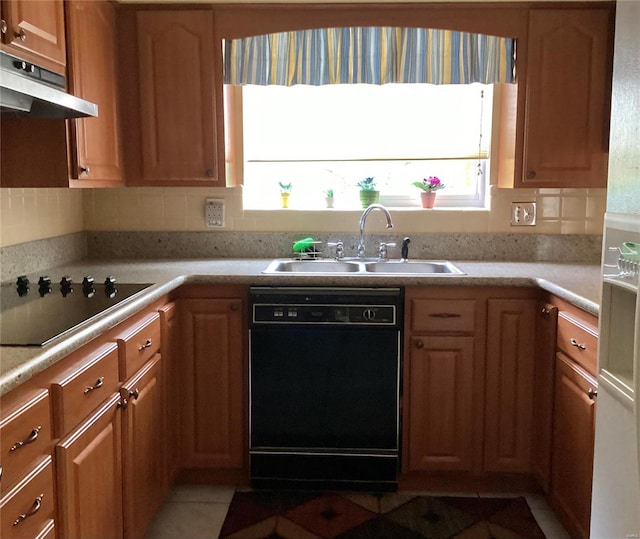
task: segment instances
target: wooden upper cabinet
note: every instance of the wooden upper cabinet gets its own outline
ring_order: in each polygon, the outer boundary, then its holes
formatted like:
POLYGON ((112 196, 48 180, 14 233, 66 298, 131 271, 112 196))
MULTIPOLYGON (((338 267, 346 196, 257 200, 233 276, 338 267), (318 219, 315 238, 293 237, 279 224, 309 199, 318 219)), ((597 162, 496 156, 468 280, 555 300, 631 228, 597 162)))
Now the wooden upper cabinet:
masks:
POLYGON ((607 187, 608 137, 612 63, 613 9, 581 9, 531 9, 530 16, 527 55, 524 131, 521 176, 516 171, 516 187, 607 187))
POLYGON ((218 169, 215 85, 215 62, 221 62, 221 51, 218 51, 219 61, 214 58, 213 14, 211 10, 164 10, 160 11, 138 11, 136 16, 139 92, 138 114, 140 119, 140 155, 133 157, 141 160, 140 178, 130 177, 127 183, 146 185, 217 185, 223 176, 218 169))
POLYGON ((116 15, 114 6, 110 2, 102 1, 71 1, 66 3, 67 30, 69 38, 69 89, 74 95, 98 104, 98 117, 70 120, 70 129, 71 187, 117 186, 123 183, 122 160, 117 86, 116 53, 116 15))
POLYGON ((2 18, 6 25, 6 32, 3 24, 2 38, 3 50, 29 61, 40 65, 64 75, 66 63, 64 10, 63 0, 2 0, 2 18))

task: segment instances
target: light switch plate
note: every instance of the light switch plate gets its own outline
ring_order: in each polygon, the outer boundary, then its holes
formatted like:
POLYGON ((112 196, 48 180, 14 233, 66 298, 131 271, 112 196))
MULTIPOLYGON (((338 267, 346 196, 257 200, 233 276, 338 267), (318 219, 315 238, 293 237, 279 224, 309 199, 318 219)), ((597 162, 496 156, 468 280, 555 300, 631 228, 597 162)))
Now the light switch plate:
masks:
POLYGON ((511 207, 511 215, 510 222, 511 226, 534 226, 536 223, 536 202, 512 202, 511 207))
POLYGON ((206 199, 205 204, 205 220, 207 228, 223 228, 225 225, 225 221, 224 200, 216 199, 206 199))

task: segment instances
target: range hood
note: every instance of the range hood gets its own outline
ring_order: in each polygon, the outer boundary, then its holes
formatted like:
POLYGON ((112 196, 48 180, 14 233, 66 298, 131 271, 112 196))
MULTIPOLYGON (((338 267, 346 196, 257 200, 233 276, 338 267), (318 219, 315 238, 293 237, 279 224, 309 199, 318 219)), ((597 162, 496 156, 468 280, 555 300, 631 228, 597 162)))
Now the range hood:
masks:
POLYGON ((5 117, 27 117, 60 119, 98 116, 98 105, 68 94, 65 90, 65 80, 64 76, 0 51, 0 116, 5 117))

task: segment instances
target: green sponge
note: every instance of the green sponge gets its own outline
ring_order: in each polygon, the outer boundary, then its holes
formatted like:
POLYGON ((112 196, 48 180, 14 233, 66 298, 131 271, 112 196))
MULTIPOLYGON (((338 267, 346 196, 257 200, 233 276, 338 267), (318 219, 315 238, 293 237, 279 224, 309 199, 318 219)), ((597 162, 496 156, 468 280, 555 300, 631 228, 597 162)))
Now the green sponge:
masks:
POLYGON ((313 238, 309 237, 295 242, 293 245, 293 252, 298 253, 305 252, 313 247, 313 238))

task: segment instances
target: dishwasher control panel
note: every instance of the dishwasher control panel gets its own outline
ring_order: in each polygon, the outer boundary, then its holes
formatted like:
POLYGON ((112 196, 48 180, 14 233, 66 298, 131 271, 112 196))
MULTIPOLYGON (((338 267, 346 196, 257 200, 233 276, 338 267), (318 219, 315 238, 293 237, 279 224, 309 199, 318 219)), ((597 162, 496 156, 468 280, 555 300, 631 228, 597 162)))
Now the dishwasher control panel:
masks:
POLYGON ((396 306, 390 305, 361 305, 307 304, 253 304, 252 320, 254 324, 274 323, 301 324, 344 324, 377 325, 395 325, 397 320, 396 311, 396 306))

